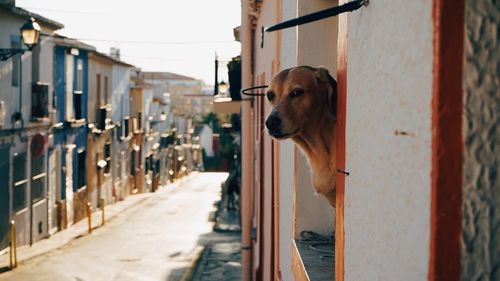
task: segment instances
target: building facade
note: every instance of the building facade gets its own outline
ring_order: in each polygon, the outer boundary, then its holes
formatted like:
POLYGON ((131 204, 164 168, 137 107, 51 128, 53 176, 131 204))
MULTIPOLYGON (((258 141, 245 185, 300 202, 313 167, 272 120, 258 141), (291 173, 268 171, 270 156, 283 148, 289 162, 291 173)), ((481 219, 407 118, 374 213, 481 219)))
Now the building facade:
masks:
POLYGON ((270 33, 264 32, 265 28, 282 21, 343 4, 348 1, 295 0, 263 1, 244 0, 242 4, 242 25, 240 31, 242 47, 242 87, 268 85, 272 76, 281 70, 300 65, 326 66, 337 81, 337 137, 331 141, 336 145, 337 157, 336 197, 333 208, 311 187, 309 169, 305 157, 291 141, 276 142, 261 130, 270 107, 264 96, 242 104, 242 170, 243 280, 445 280, 498 279, 499 254, 497 229, 500 221, 496 211, 500 204, 491 193, 500 191, 498 181, 491 171, 498 170, 497 135, 492 128, 499 118, 496 71, 485 59, 496 61, 498 56, 493 53, 498 40, 486 26, 497 26, 500 18, 492 15, 492 2, 478 4, 472 1, 454 1, 440 0, 399 4, 388 1, 373 1, 353 12, 270 33), (320 237, 326 245, 321 254, 306 246, 320 237))
POLYGON ((0 2, 0 49, 26 49, 21 40, 20 27, 32 17, 39 23, 41 28, 48 36, 40 38, 40 42, 33 50, 17 54, 11 57, 3 56, 0 62, 0 251, 7 247, 9 242, 8 235, 10 221, 15 221, 17 228, 17 245, 26 245, 31 244, 47 236, 55 227, 52 214, 54 210, 47 197, 48 173, 47 161, 50 156, 48 141, 52 132, 53 119, 52 94, 55 88, 54 77, 54 45, 50 37, 55 31, 64 28, 61 24, 15 6, 15 1, 0 2))

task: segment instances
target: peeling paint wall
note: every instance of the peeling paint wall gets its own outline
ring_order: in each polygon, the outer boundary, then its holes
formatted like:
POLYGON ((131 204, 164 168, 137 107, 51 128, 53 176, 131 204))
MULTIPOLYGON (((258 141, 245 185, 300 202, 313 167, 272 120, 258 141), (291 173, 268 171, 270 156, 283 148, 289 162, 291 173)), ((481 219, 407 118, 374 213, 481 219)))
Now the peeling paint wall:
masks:
POLYGON ((499 176, 500 166, 500 111, 499 76, 498 72, 500 52, 498 38, 498 27, 500 19, 499 4, 494 0, 480 1, 467 0, 466 6, 465 26, 466 30, 465 47, 464 80, 465 102, 464 119, 464 179, 463 202, 462 243, 462 269, 461 276, 462 280, 500 280, 500 180, 499 176))

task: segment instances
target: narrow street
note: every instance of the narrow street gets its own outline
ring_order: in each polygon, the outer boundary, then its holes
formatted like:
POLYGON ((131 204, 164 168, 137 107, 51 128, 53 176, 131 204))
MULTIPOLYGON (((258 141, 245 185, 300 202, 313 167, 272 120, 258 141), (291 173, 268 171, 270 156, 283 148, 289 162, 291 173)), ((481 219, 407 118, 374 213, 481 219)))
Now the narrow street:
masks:
POLYGON ((118 280, 180 280, 190 266, 202 247, 212 239, 213 217, 215 209, 214 203, 220 199, 220 184, 227 178, 227 173, 200 173, 193 176, 174 189, 162 188, 153 196, 129 209, 90 234, 75 240, 61 248, 22 263, 13 271, 0 274, 0 280, 35 280, 39 281, 76 280, 81 281, 118 280))

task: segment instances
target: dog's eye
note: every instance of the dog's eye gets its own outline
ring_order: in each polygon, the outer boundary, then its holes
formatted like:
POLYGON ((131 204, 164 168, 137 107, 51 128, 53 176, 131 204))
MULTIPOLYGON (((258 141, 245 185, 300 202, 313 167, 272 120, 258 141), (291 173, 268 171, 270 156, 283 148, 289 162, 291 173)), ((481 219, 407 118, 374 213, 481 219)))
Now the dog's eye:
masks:
POLYGON ((269 93, 266 93, 266 96, 269 101, 270 101, 274 100, 275 96, 275 94, 271 92, 267 92, 269 93))
POLYGON ((300 89, 296 89, 294 90, 290 93, 290 97, 294 98, 297 97, 302 96, 304 94, 304 90, 300 89))

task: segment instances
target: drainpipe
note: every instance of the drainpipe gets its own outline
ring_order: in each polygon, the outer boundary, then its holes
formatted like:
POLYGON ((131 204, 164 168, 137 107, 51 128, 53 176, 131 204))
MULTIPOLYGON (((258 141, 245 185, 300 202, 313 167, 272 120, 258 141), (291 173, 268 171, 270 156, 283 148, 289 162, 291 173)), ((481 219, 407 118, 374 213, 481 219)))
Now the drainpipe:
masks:
MULTIPOLYGON (((242 170, 242 185, 241 189, 242 205, 242 281, 253 281, 253 250, 252 233, 253 199, 252 176, 251 172, 253 163, 252 158, 252 133, 251 102, 242 102, 242 170)), ((252 34, 250 18, 250 4, 251 0, 241 0, 242 7, 241 37, 242 61, 242 88, 252 87, 252 76, 253 54, 252 34)))

